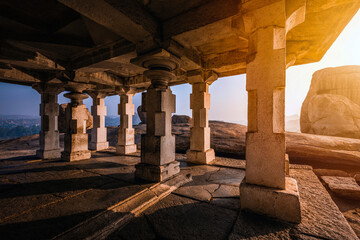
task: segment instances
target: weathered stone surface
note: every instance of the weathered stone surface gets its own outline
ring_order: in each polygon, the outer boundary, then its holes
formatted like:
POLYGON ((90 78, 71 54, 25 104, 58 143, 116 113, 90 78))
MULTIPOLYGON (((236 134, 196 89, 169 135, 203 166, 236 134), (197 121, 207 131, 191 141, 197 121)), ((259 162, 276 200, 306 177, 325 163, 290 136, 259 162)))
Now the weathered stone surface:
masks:
POLYGON ((308 107, 308 116, 311 128, 307 133, 311 133, 320 135, 335 136, 356 138, 360 138, 360 106, 350 100, 346 97, 340 95, 330 94, 322 94, 320 95, 314 95, 310 100, 308 107))
POLYGON ((356 182, 354 178, 350 177, 346 177, 326 176, 322 176, 321 178, 329 188, 331 191, 340 196, 347 198, 360 200, 360 187, 356 182))
POLYGON ((360 183, 360 174, 356 174, 354 177, 355 180, 359 183, 360 183))
POLYGON ((215 206, 171 194, 171 195, 145 212, 146 217, 153 227, 158 239, 226 239, 236 219, 237 213, 236 211, 224 208, 219 208, 215 206))
POLYGON ((343 213, 349 224, 360 239, 360 208, 355 208, 357 209, 354 209, 347 211, 343 213))
POLYGON ((328 68, 320 70, 314 73, 309 91, 306 98, 303 103, 300 119, 301 131, 304 133, 309 133, 327 135, 359 138, 360 135, 352 131, 359 129, 358 124, 360 116, 360 99, 357 93, 360 88, 360 66, 342 66, 344 67, 328 68))
MULTIPOLYGON (((64 133, 66 132, 65 111, 68 104, 66 103, 59 105, 58 127, 60 133, 64 133)), ((90 129, 93 128, 93 121, 92 116, 88 109, 86 107, 86 111, 88 118, 88 119, 86 122, 86 129, 90 129)))
POLYGON ((301 223, 301 217, 300 200, 298 188, 296 180, 292 178, 286 177, 286 185, 284 190, 271 188, 248 183, 245 181, 242 182, 240 186, 240 190, 241 210, 248 210, 282 220, 288 222, 297 223, 301 223))
POLYGON ((313 169, 314 172, 318 177, 323 176, 329 176, 346 177, 350 177, 350 174, 344 171, 333 169, 313 169))
POLYGON ((294 225, 276 221, 263 216, 250 213, 243 213, 239 214, 229 239, 300 239, 308 240, 323 239, 357 239, 356 235, 350 227, 341 213, 314 173, 308 169, 290 169, 290 176, 295 178, 298 183, 298 187, 301 199, 301 212, 302 220, 300 224, 294 225))

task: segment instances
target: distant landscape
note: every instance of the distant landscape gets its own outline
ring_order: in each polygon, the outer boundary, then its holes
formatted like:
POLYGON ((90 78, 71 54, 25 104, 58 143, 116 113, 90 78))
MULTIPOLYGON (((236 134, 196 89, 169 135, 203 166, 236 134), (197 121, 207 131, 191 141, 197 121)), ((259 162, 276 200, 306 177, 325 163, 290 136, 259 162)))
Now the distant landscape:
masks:
MULTIPOLYGON (((0 140, 10 139, 15 138, 37 134, 39 134, 41 127, 41 120, 39 116, 14 115, 0 115, 0 140)), ((111 126, 118 126, 120 123, 120 116, 106 116, 105 123, 106 127, 111 126)), ((140 123, 140 119, 136 113, 133 117, 133 124, 136 125, 140 123)))
MULTIPOLYGON (((41 121, 40 117, 36 116, 16 115, 0 115, 0 140, 10 139, 15 138, 37 134, 39 134, 41 127, 41 121)), ((294 115, 292 116, 286 117, 286 131, 293 132, 300 132, 299 115, 294 115)), ((105 121, 105 127, 114 126, 118 126, 120 123, 120 116, 106 116, 105 121)), ((137 113, 133 117, 133 125, 137 125, 141 122, 139 117, 137 113)), ((240 124, 246 125, 246 123, 241 122, 240 124)))

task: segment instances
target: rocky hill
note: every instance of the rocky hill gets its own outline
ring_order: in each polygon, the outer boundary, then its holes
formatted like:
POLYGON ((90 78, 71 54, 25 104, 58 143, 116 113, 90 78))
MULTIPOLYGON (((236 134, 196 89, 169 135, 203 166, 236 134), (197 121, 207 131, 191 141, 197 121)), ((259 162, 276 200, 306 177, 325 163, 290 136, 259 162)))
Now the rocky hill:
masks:
POLYGON ((307 96, 302 105, 300 122, 301 128, 301 132, 322 135, 356 138, 360 138, 360 66, 344 66, 333 68, 325 68, 314 73, 307 96))

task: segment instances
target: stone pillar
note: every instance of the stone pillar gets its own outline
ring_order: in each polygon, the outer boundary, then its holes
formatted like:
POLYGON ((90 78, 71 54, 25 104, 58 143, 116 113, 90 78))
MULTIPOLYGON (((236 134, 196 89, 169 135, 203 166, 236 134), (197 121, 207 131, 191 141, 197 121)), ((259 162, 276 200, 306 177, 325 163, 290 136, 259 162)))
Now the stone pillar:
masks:
POLYGON ((135 131, 133 125, 132 118, 134 114, 134 105, 132 102, 132 98, 134 94, 128 91, 120 93, 120 103, 118 106, 118 112, 120 116, 120 125, 118 129, 118 144, 116 148, 117 154, 122 155, 133 153, 137 151, 137 147, 135 143, 135 131))
POLYGON ((240 187, 241 208, 261 213, 290 222, 301 222, 299 195, 296 180, 285 176, 285 156, 286 152, 284 131, 285 123, 285 92, 286 58, 286 27, 290 25, 286 21, 287 10, 285 6, 285 1, 274 1, 274 3, 263 2, 259 7, 251 10, 251 4, 243 4, 245 29, 249 35, 249 51, 247 59, 247 81, 246 86, 248 93, 248 131, 246 137, 246 176, 240 187))
POLYGON ((66 121, 66 132, 64 138, 64 150, 61 156, 62 160, 67 161, 72 161, 83 160, 91 158, 91 153, 88 149, 88 135, 86 132, 86 122, 88 119, 86 108, 87 107, 83 104, 83 100, 89 97, 82 93, 76 92, 71 92, 63 95, 71 100, 71 103, 69 103, 66 109, 65 115, 66 121))
POLYGON ((55 159, 61 157, 61 152, 59 144, 58 118, 59 113, 58 96, 58 89, 54 88, 46 88, 38 90, 41 95, 40 113, 41 119, 41 129, 39 138, 40 148, 36 153, 39 158, 48 159, 55 159))
POLYGON ((104 100, 106 96, 105 94, 97 92, 91 92, 93 93, 89 93, 93 100, 93 104, 91 108, 91 112, 93 117, 93 127, 91 131, 91 141, 89 147, 89 149, 98 151, 99 150, 107 149, 109 147, 109 143, 107 140, 107 129, 105 126, 105 117, 107 113, 107 108, 105 105, 104 100))
POLYGON ((176 58, 164 51, 159 51, 161 52, 136 59, 135 60, 140 66, 150 69, 144 72, 145 76, 151 80, 151 84, 146 93, 142 94, 142 110, 146 113, 147 125, 146 134, 142 135, 141 144, 141 163, 137 165, 135 174, 137 178, 152 181, 162 181, 180 172, 179 164, 175 159, 175 138, 172 134, 171 116, 175 111, 175 97, 169 87, 168 82, 175 77, 171 71, 178 67, 178 62, 176 58))
POLYGON ((193 163, 200 164, 207 164, 215 159, 215 154, 214 150, 210 148, 210 134, 209 119, 208 112, 210 108, 210 102, 209 85, 217 79, 217 75, 211 72, 207 73, 197 71, 188 73, 188 82, 192 84, 192 93, 190 96, 190 107, 192 110, 192 118, 193 126, 191 127, 190 138, 190 148, 187 152, 187 157, 188 161, 193 163))

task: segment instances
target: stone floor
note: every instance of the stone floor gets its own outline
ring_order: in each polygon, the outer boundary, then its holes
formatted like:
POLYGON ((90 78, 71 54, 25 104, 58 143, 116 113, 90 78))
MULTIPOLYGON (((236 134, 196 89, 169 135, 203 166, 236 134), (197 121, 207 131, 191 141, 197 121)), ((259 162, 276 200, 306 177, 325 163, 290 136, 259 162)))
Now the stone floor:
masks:
MULTIPOLYGON (((184 185, 134 219, 124 227, 115 229, 108 239, 358 239, 335 204, 312 170, 308 167, 294 166, 290 169, 291 176, 297 179, 300 192, 303 222, 298 225, 286 224, 265 217, 239 211, 239 185, 244 176, 244 161, 218 157, 212 166, 187 165, 185 155, 177 154, 177 160, 181 162, 181 174, 192 174, 193 181, 184 185)), ((15 157, 0 160, 0 239, 47 239, 52 238, 107 209, 111 206, 153 185, 149 183, 134 181, 134 165, 140 161, 139 153, 132 156, 117 157, 111 150, 92 154, 93 158, 85 161, 70 163, 58 161, 41 161, 32 156, 15 157)))

